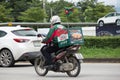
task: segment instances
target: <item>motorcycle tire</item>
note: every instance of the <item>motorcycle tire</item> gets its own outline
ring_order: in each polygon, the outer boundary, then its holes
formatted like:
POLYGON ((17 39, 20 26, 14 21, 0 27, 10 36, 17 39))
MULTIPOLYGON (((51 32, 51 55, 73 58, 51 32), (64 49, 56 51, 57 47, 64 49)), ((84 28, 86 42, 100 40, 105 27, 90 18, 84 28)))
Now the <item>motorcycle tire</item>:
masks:
POLYGON ((34 66, 36 73, 40 76, 44 76, 48 73, 48 69, 44 68, 43 64, 44 66, 44 58, 43 57, 39 57, 35 59, 34 66))
POLYGON ((69 77, 77 77, 80 73, 81 69, 81 65, 79 60, 76 58, 72 56, 73 57, 71 57, 67 60, 72 63, 73 63, 74 67, 74 69, 70 71, 68 71, 66 72, 69 77))

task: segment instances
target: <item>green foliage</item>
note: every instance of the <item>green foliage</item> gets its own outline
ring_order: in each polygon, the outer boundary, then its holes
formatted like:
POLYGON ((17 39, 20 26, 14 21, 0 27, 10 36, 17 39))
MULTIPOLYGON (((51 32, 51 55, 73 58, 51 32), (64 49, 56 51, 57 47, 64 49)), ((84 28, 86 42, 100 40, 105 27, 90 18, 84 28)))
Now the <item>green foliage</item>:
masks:
POLYGON ((97 58, 99 59, 104 58, 102 59, 107 58, 120 58, 120 36, 112 36, 114 37, 110 36, 112 37, 107 36, 103 36, 101 37, 85 37, 85 39, 84 37, 85 43, 80 50, 81 53, 83 54, 84 58, 97 58))
POLYGON ((84 41, 85 39, 85 42, 84 46, 90 48, 95 48, 93 47, 98 48, 104 48, 108 47, 111 48, 115 48, 120 47, 120 37, 85 37, 84 41))
POLYGON ((8 0, 10 1, 6 2, 6 8, 12 8, 11 15, 13 17, 15 21, 19 21, 18 16, 19 16, 21 12, 23 12, 29 8, 31 6, 29 5, 27 0, 8 0))
POLYGON ((1 5, 0 6, 0 22, 8 22, 13 21, 13 19, 10 15, 10 12, 13 10, 11 9, 6 9, 5 6, 1 5))
POLYGON ((110 6, 106 6, 101 3, 97 3, 95 7, 92 7, 88 6, 84 13, 85 17, 85 21, 88 22, 96 22, 97 21, 99 17, 103 17, 103 16, 107 14, 105 13, 113 12, 115 10, 110 6), (102 13, 101 14, 101 12, 102 12, 102 13), (91 15, 92 15, 92 16, 91 17, 91 15))
POLYGON ((111 58, 120 58, 120 47, 116 48, 95 48, 91 47, 93 48, 82 47, 80 50, 81 53, 83 54, 84 58, 92 58, 101 59, 104 58, 102 59, 111 58))
POLYGON ((48 2, 46 1, 48 0, 44 0, 45 2, 45 7, 44 5, 45 10, 40 14, 36 14, 36 10, 35 12, 29 10, 34 10, 30 8, 37 7, 41 8, 37 11, 40 12, 41 12, 40 10, 42 10, 43 6, 43 0, 11 0, 5 1, 7 0, 1 0, 0 3, 0 5, 3 5, 5 9, 6 13, 3 12, 4 15, 7 15, 8 20, 7 21, 5 17, 5 21, 4 19, 0 22, 15 21, 15 22, 22 21, 26 21, 41 22, 41 19, 45 18, 46 18, 48 22, 50 18, 50 17, 56 14, 59 15, 60 15, 60 18, 61 16, 63 20, 61 21, 66 22, 96 22, 98 18, 99 18, 107 14, 107 13, 115 11, 114 9, 115 8, 111 6, 107 6, 102 3, 97 2, 97 0, 80 0, 77 4, 77 6, 74 4, 65 0, 59 0, 52 2, 54 1, 48 2), (66 17, 66 15, 64 9, 66 7, 74 7, 74 9, 73 13, 66 17), (33 19, 32 20, 31 16, 28 16, 27 14, 28 12, 32 14, 33 13, 35 13, 36 17, 35 15, 33 19), (14 18, 9 18, 11 15, 14 18), (24 16, 27 15, 27 18, 24 16), (40 18, 40 19, 36 19, 39 18, 40 18), (21 14, 22 12, 22 16, 21 14), (47 18, 46 16, 47 14, 47 18), (13 10, 10 10, 11 9, 13 10), (9 17, 8 16, 9 14, 9 17))
POLYGON ((50 6, 53 10, 53 15, 58 14, 62 11, 60 10, 62 10, 66 7, 72 7, 74 5, 72 3, 62 0, 58 0, 60 1, 52 2, 51 1, 50 6))
POLYGON ((23 21, 36 22, 43 22, 44 17, 46 17, 44 10, 39 7, 32 7, 30 8, 24 12, 21 13, 21 17, 20 15, 19 18, 22 22, 23 21))
POLYGON ((85 0, 78 2, 78 6, 81 8, 80 11, 81 12, 80 17, 81 21, 86 22, 95 22, 99 19, 98 18, 102 17, 108 13, 111 12, 115 11, 114 7, 112 6, 108 6, 107 4, 107 6, 102 3, 100 3, 95 0, 85 0))
POLYGON ((42 9, 43 5, 41 0, 30 0, 32 1, 28 2, 28 5, 31 7, 41 7, 42 9))
POLYGON ((52 1, 47 3, 46 1, 46 12, 48 16, 48 21, 49 21, 51 16, 55 15, 59 15, 65 19, 65 20, 62 21, 66 21, 66 18, 64 12, 65 14, 64 8, 67 7, 73 7, 74 5, 74 4, 64 0, 60 0, 56 1, 58 0, 54 1, 55 2, 52 1), (62 15, 61 16, 61 14, 62 14, 62 15))

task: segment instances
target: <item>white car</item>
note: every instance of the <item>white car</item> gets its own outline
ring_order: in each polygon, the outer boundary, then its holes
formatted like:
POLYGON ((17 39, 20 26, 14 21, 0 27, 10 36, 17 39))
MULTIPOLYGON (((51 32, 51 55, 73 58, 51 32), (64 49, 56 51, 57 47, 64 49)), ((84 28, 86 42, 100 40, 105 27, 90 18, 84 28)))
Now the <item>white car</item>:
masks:
POLYGON ((101 26, 99 27, 104 26, 104 24, 116 24, 116 26, 120 26, 120 12, 113 12, 111 13, 110 13, 99 19, 98 20, 97 22, 98 26, 101 26))
POLYGON ((13 66, 16 61, 20 61, 29 60, 33 65, 34 63, 34 61, 35 57, 39 56, 40 50, 42 46, 41 42, 41 38, 37 36, 37 32, 33 29, 32 28, 28 28, 17 26, 12 27, 8 26, 4 27, 0 27, 0 65, 4 67, 6 67, 13 66))

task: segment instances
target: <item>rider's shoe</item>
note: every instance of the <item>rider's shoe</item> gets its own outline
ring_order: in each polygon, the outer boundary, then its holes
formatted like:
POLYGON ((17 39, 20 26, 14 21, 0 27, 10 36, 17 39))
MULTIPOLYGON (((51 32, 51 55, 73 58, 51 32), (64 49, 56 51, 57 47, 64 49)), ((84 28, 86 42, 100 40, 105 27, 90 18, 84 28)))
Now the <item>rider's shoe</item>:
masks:
POLYGON ((54 68, 54 65, 48 65, 44 66, 46 69, 50 70, 54 68))

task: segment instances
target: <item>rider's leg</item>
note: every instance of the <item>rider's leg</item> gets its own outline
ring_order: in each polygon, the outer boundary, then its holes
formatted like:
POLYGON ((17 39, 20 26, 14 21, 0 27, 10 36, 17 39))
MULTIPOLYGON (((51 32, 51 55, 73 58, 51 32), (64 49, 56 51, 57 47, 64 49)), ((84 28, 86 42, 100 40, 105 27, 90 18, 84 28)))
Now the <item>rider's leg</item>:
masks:
POLYGON ((43 48, 42 47, 41 51, 43 55, 45 58, 45 65, 50 65, 52 60, 51 55, 48 51, 49 47, 50 46, 47 46, 43 48))
POLYGON ((52 59, 52 55, 51 57, 52 53, 53 53, 58 51, 59 49, 59 47, 54 45, 55 46, 48 46, 44 49, 41 50, 43 54, 44 57, 45 55, 47 65, 49 65, 53 64, 52 59))

